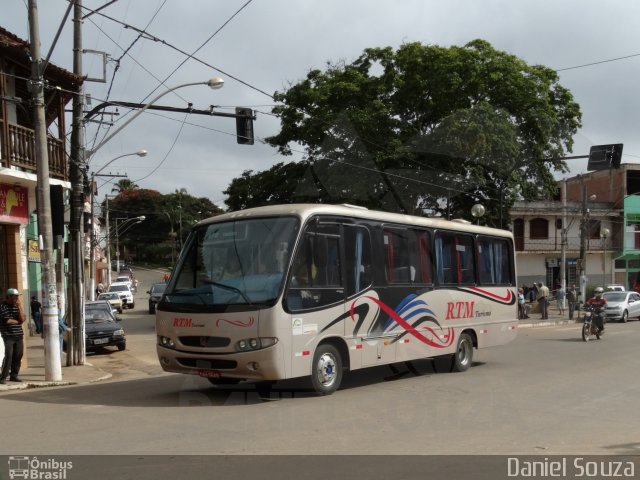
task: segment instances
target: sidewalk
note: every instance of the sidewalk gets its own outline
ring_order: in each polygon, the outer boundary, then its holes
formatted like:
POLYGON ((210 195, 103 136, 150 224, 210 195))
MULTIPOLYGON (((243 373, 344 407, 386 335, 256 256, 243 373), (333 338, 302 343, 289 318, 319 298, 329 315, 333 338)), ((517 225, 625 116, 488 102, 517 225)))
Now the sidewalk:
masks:
POLYGON ((95 367, 88 362, 84 365, 68 366, 62 365, 62 380, 58 382, 50 381, 45 381, 44 352, 44 342, 40 335, 30 336, 27 332, 26 339, 26 350, 23 359, 19 377, 23 381, 20 383, 15 383, 7 380, 6 384, 0 386, 0 393, 10 390, 19 390, 33 388, 56 386, 62 386, 91 383, 96 382, 110 378, 111 374, 103 371, 95 367))
POLYGON ((573 315, 573 319, 569 320, 568 315, 568 310, 565 310, 564 315, 561 317, 554 301, 548 308, 548 320, 541 320, 541 314, 537 312, 529 314, 529 318, 520 320, 519 323, 519 328, 540 327, 567 324, 573 324, 578 323, 580 315, 580 311, 576 310, 573 315))

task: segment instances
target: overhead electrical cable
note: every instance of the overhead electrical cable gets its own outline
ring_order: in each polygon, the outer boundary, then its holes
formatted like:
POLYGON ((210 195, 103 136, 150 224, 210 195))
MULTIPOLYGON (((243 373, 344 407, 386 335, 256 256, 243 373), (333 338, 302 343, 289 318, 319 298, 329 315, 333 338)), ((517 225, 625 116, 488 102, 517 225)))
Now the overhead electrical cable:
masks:
MULTIPOLYGON (((230 17, 211 35, 194 51, 190 54, 189 54, 174 68, 170 74, 165 77, 163 81, 144 98, 141 103, 143 103, 147 99, 160 88, 161 85, 165 85, 165 82, 171 78, 189 59, 195 59, 194 55, 210 42, 217 34, 221 31, 244 9, 254 0, 249 0, 243 5, 230 17)), ((139 35, 142 36, 142 33, 139 35)))
POLYGON ((259 88, 254 86, 243 80, 233 75, 196 57, 191 55, 187 52, 145 31, 102 13, 97 14, 107 19, 119 24, 127 28, 141 33, 144 38, 164 45, 176 51, 181 54, 186 56, 205 66, 212 69, 229 78, 272 99, 274 99, 272 95, 259 88))

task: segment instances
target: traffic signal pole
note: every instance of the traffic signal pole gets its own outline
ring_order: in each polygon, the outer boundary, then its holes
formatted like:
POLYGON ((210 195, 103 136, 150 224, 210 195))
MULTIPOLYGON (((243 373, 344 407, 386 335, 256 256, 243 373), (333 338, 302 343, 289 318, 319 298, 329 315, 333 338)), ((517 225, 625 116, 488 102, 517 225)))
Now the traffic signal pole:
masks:
MULTIPOLYGON (((84 197, 84 175, 83 168, 86 163, 84 148, 83 123, 83 88, 81 84, 73 98, 73 109, 71 140, 71 154, 69 170, 69 174, 71 185, 71 211, 69 229, 69 256, 70 266, 69 311, 70 333, 67 360, 67 365, 84 365, 86 357, 85 352, 84 293, 83 217, 84 197)), ((73 63, 74 73, 83 78, 82 49, 82 0, 74 0, 74 48, 73 63)))

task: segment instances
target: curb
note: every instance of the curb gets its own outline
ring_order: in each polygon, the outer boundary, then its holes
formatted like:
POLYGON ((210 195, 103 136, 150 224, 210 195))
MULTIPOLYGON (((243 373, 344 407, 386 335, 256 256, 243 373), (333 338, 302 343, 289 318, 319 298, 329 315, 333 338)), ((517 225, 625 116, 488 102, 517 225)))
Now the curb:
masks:
POLYGON ((548 320, 536 322, 526 322, 518 324, 518 328, 526 328, 547 327, 552 326, 563 325, 576 324, 581 322, 573 319, 567 319, 565 320, 560 320, 554 321, 548 320))
POLYGON ((23 390, 39 388, 68 386, 75 385, 96 383, 102 381, 110 379, 113 374, 107 373, 100 377, 85 381, 24 381, 20 383, 8 383, 4 385, 0 385, 0 392, 16 390, 23 390))

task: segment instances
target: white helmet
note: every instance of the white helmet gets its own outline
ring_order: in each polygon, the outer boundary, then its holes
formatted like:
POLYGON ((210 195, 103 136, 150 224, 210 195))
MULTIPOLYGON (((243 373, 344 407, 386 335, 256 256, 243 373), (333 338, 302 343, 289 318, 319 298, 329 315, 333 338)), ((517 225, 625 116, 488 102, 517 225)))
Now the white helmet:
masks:
POLYGON ((594 291, 594 294, 602 294, 604 290, 603 289, 602 287, 596 287, 594 291))

